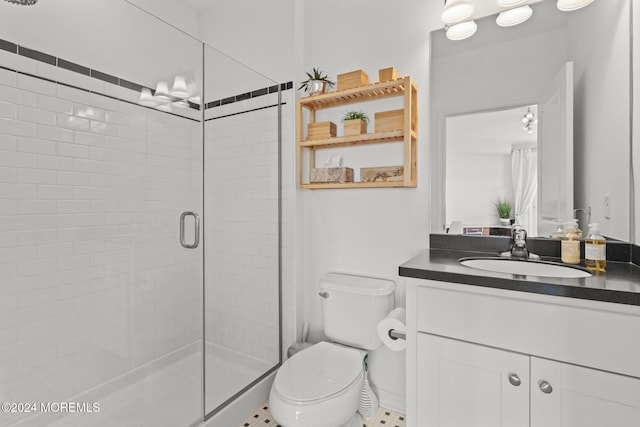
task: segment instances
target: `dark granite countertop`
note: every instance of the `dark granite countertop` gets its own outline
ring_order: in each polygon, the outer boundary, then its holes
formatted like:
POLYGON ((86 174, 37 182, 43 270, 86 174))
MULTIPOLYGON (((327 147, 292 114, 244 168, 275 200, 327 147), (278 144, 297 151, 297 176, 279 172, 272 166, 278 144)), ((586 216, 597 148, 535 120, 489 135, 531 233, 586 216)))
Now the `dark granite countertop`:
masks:
MULTIPOLYGON (((464 257, 487 257, 496 256, 483 252, 474 252, 449 249, 430 249, 399 266, 400 276, 456 283, 501 289, 550 295, 606 302, 640 306, 640 267, 629 262, 607 262, 607 271, 595 273, 591 277, 578 279, 568 278, 553 278, 507 274, 481 270, 461 265, 458 260, 464 257)), ((557 257, 542 257, 543 260, 561 262, 557 257)))

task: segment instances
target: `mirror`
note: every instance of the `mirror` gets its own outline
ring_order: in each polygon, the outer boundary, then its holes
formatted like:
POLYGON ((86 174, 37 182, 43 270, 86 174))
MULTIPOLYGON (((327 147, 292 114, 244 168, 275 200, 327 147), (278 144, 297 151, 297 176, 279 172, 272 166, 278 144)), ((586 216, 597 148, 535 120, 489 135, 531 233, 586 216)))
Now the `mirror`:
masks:
MULTIPOLYGON (((449 152, 449 135, 457 131, 451 128, 461 117, 479 114, 482 118, 489 113, 535 105, 540 107, 538 129, 542 141, 545 132, 554 127, 560 128, 556 136, 546 135, 549 144, 540 143, 538 163, 538 223, 543 225, 555 217, 573 216, 573 209, 591 208, 591 216, 581 216, 584 221, 599 222, 605 236, 626 240, 630 238, 629 220, 630 208, 630 170, 628 157, 630 146, 630 0, 597 1, 585 8, 572 12, 561 12, 556 7, 556 2, 548 0, 531 5, 534 14, 526 23, 513 27, 497 27, 494 15, 477 20, 478 31, 472 38, 455 42, 447 39, 442 29, 431 33, 431 115, 430 119, 432 203, 431 232, 444 232, 454 218, 448 215, 456 212, 450 201, 470 198, 469 192, 461 194, 448 182, 449 152), (560 104, 551 105, 546 115, 543 106, 554 91, 553 87, 565 66, 573 67, 567 73, 573 81, 566 90, 573 98, 566 128, 555 121, 560 104), (569 148, 560 144, 562 138, 570 140, 569 148), (605 197, 610 200, 609 208, 605 209, 605 197), (567 170, 573 163, 573 172, 567 170)), ((475 183, 487 179, 478 168, 466 168, 458 178, 459 182, 475 183)), ((477 219, 498 226, 497 209, 492 220, 477 219)), ((548 235, 548 230, 538 227, 540 236, 548 235)), ((476 125, 476 133, 486 127, 486 123, 476 125)), ((493 187, 501 187, 507 184, 494 182, 493 187)), ((464 222, 479 224, 470 218, 464 222)), ((486 200, 489 205, 496 200, 486 200)))
POLYGON ((537 125, 538 105, 525 105, 501 110, 446 117, 446 223, 462 222, 462 233, 477 235, 509 235, 511 222, 509 218, 496 220, 497 200, 506 200, 513 203, 510 217, 514 218, 528 230, 537 230, 538 186, 537 171, 538 139, 537 125), (527 116, 527 124, 522 121, 527 116))

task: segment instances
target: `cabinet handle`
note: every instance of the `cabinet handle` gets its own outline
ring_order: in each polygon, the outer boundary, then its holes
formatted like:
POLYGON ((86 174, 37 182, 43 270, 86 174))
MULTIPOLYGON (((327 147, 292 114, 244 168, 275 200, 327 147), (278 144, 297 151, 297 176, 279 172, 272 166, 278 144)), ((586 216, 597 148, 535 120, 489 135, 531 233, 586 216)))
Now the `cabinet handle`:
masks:
POLYGON ((328 298, 329 298, 329 293, 325 291, 323 292, 319 292, 318 295, 325 299, 328 298))
POLYGON ((539 386, 541 391, 546 394, 548 394, 552 393, 553 389, 551 385, 547 381, 543 380, 539 382, 539 386))
POLYGON ((518 375, 514 373, 510 373, 508 376, 509 383, 516 387, 521 385, 522 382, 518 375))

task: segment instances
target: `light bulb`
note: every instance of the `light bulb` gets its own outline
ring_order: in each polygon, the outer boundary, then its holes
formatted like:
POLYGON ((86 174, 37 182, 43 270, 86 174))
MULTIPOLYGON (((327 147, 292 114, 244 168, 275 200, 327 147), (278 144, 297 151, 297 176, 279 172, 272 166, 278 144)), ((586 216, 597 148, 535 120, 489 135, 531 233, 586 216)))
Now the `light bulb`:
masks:
POLYGON ((573 11, 587 6, 595 0, 558 0, 557 4, 557 8, 562 11, 573 11))
POLYGON ((477 24, 473 21, 469 21, 457 24, 456 24, 449 27, 446 31, 446 35, 448 39, 455 41, 463 40, 472 36, 477 30, 477 24))
POLYGON ((497 26, 505 27, 514 26, 522 23, 529 19, 532 15, 533 11, 528 5, 517 7, 517 8, 506 10, 500 13, 496 19, 497 26))
POLYGON ((475 9, 471 2, 467 0, 447 0, 443 11, 441 15, 441 19, 443 23, 448 24, 452 24, 463 21, 469 18, 474 13, 475 9))

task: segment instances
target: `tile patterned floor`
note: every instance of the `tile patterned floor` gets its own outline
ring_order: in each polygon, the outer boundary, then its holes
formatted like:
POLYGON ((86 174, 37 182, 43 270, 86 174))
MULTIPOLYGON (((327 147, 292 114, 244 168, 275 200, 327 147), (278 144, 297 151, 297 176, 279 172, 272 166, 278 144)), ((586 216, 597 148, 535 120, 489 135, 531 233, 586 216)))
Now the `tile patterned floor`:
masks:
MULTIPOLYGON (((381 407, 375 417, 364 421, 363 427, 406 427, 405 415, 388 410, 381 407)), ((263 427, 267 426, 272 427, 280 427, 273 419, 269 411, 268 402, 265 402, 250 416, 242 423, 237 427, 263 427)))

